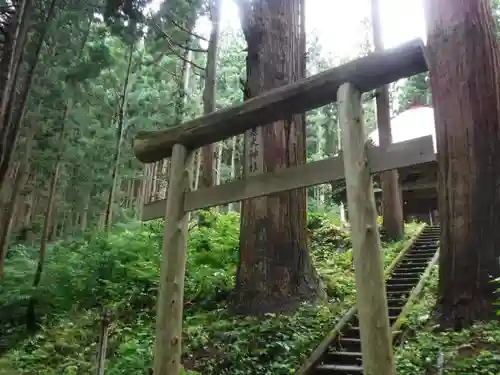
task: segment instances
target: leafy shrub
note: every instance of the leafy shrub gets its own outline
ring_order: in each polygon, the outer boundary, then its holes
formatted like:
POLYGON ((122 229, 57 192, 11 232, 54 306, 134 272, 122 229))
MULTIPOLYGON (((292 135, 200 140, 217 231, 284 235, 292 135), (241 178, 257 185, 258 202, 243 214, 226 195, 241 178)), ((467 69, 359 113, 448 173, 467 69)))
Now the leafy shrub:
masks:
MULTIPOLYGON (((163 223, 159 220, 146 223, 129 223, 118 226, 109 233, 88 232, 80 236, 52 244, 47 253, 48 258, 40 287, 36 292, 38 303, 37 313, 43 317, 41 331, 10 352, 0 363, 0 375, 3 368, 15 368, 18 373, 46 375, 65 374, 88 374, 94 371, 101 307, 106 307, 112 311, 114 317, 110 330, 106 367, 106 375, 131 374, 142 374, 151 366, 154 335, 155 304, 157 291, 163 223)), ((290 374, 303 360, 352 303, 354 299, 354 279, 349 234, 345 226, 336 219, 326 214, 312 215, 309 219, 311 254, 319 274, 327 288, 329 302, 316 305, 304 304, 294 313, 276 315, 272 314, 259 318, 230 316, 226 307, 225 297, 233 289, 238 258, 239 232, 239 216, 234 214, 208 216, 209 226, 200 226, 190 222, 189 247, 185 286, 184 362, 187 370, 196 370, 203 374, 290 374)), ((6 268, 6 283, 0 287, 0 304, 13 303, 31 296, 31 281, 38 254, 38 249, 20 247, 12 253, 6 268)), ((400 242, 385 247, 385 263, 389 265, 404 244, 400 242)), ((25 309, 19 308, 21 319, 25 309)))

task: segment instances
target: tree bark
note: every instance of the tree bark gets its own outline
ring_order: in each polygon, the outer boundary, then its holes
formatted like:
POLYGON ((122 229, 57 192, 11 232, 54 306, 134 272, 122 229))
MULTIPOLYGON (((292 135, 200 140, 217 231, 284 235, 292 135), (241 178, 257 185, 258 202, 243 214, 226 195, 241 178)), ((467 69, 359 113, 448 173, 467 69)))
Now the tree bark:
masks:
POLYGON ((143 168, 144 172, 142 177, 138 185, 138 192, 136 200, 136 210, 137 219, 140 220, 142 219, 142 215, 144 206, 146 204, 147 172, 148 167, 146 164, 143 168))
MULTIPOLYGON (((215 98, 216 100, 216 68, 218 45, 220 30, 220 0, 212 0, 210 6, 211 7, 210 14, 212 25, 207 55, 207 60, 205 72, 205 85, 203 93, 203 103, 204 115, 215 111, 216 107, 215 98)), ((210 144, 201 148, 201 154, 202 159, 201 166, 201 187, 211 187, 215 185, 216 178, 215 173, 215 144, 210 144)))
MULTIPOLYGON (((399 183, 399 179, 397 170, 394 170, 381 173, 381 180, 383 200, 383 226, 386 232, 387 237, 393 240, 398 241, 404 239, 404 228, 403 211, 399 183)), ((392 142, 390 114, 390 101, 388 84, 376 90, 376 102, 377 124, 379 136, 379 145, 384 148, 388 147, 392 142)), ((371 0, 372 16, 373 36, 375 51, 380 51, 384 49, 382 38, 380 9, 379 0, 371 0)))
POLYGON ((175 113, 176 115, 175 120, 175 124, 180 124, 183 120, 185 113, 185 105, 189 88, 191 72, 191 67, 190 62, 192 58, 192 51, 185 49, 180 74, 181 80, 178 84, 178 96, 176 102, 175 113))
POLYGON ((195 159, 194 168, 194 178, 192 182, 192 189, 197 191, 199 184, 201 172, 201 161, 202 157, 201 152, 201 148, 194 153, 194 161, 195 159))
POLYGON ((82 232, 86 230, 87 228, 88 217, 89 203, 91 199, 91 198, 88 192, 85 192, 82 198, 83 199, 83 203, 81 204, 81 208, 79 216, 79 227, 82 232))
POLYGON ((221 169, 223 164, 223 160, 225 142, 223 141, 222 141, 218 143, 217 148, 216 154, 215 171, 215 175, 216 179, 215 183, 216 185, 220 185, 222 180, 222 173, 221 169))
POLYGON ((118 114, 116 137, 116 147, 112 173, 112 180, 107 203, 105 215, 105 229, 109 230, 112 223, 112 208, 116 189, 118 182, 118 175, 120 162, 121 146, 123 136, 125 116, 129 83, 132 67, 132 60, 134 48, 134 43, 130 43, 129 48, 127 68, 124 80, 123 87, 118 114))
POLYGON ((26 244, 32 244, 33 240, 33 233, 31 229, 31 224, 32 214, 34 210, 35 197, 33 192, 31 191, 28 195, 24 197, 22 216, 19 214, 19 233, 16 240, 23 242, 26 244))
MULTIPOLYGON (((314 300, 324 294, 308 252, 306 227, 307 211, 305 190, 301 189, 242 202, 240 253, 234 302, 237 311, 247 314, 255 314, 291 310, 297 307, 300 302, 314 300)), ((253 10, 246 2, 241 2, 242 24, 248 46, 245 100, 269 90, 295 81, 301 77, 300 34, 299 20, 300 0, 260 0, 253 2, 253 10)), ((250 131, 245 134, 244 150, 245 155, 244 176, 295 166, 306 162, 305 133, 301 115, 294 115, 286 119, 250 131)))
POLYGON ((17 6, 15 13, 6 29, 6 39, 3 44, 0 66, 0 110, 1 118, 3 119, 7 109, 8 103, 12 100, 17 81, 19 77, 19 69, 21 65, 26 39, 29 24, 28 19, 29 8, 31 7, 31 0, 22 0, 17 6))
MULTIPOLYGON (((58 146, 54 171, 50 181, 47 205, 40 244, 38 265, 34 275, 33 288, 36 289, 39 285, 42 276, 50 234, 51 225, 54 217, 54 206, 58 180, 61 171, 64 148, 64 136, 68 114, 72 105, 71 99, 68 99, 64 110, 61 128, 58 141, 58 146)), ((32 296, 29 301, 26 318, 26 322, 28 331, 33 332, 36 328, 36 315, 35 310, 36 304, 36 300, 35 296, 32 296)))
POLYGON ((428 36, 428 53, 435 120, 438 155, 439 210, 441 227, 438 310, 441 315, 440 323, 444 326, 458 329, 469 326, 475 321, 489 318, 493 312, 494 287, 489 278, 500 276, 500 193, 498 189, 500 172, 500 127, 499 120, 500 100, 499 83, 500 50, 496 37, 496 29, 492 15, 491 2, 487 0, 468 1, 426 0, 425 11, 428 36))
POLYGON ((24 187, 29 176, 29 170, 30 166, 29 161, 33 145, 33 141, 36 129, 34 128, 28 130, 23 158, 16 176, 9 203, 8 204, 1 219, 0 236, 0 281, 3 277, 4 264, 10 242, 13 227, 14 217, 18 203, 21 191, 24 187))
MULTIPOLYGON (((49 5, 43 25, 36 43, 34 54, 22 86, 22 90, 19 95, 16 95, 15 82, 11 94, 7 97, 2 98, 0 117, 0 128, 1 132, 0 139, 0 186, 2 185, 9 167, 12 156, 17 140, 20 126, 25 116, 29 93, 41 50, 52 19, 56 4, 56 0, 52 0, 49 5)), ((16 73, 20 70, 16 68, 21 63, 24 47, 16 56, 18 61, 12 64, 16 73)))
MULTIPOLYGON (((239 143, 239 138, 238 136, 234 136, 233 138, 232 136, 231 149, 230 170, 231 170, 230 174, 231 180, 232 181, 236 180, 239 175, 237 171, 238 167, 236 162, 237 156, 236 157, 237 150, 239 143)), ((229 204, 229 211, 236 212, 240 211, 239 210, 240 202, 233 202, 229 204)))

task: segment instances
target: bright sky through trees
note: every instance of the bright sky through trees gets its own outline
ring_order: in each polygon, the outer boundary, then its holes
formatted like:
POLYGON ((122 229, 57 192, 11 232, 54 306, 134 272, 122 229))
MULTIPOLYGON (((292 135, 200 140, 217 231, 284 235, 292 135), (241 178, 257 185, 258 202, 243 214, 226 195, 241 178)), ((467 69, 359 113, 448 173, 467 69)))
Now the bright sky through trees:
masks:
MULTIPOLYGON (((363 40, 363 20, 370 19, 370 0, 305 0, 306 8, 306 27, 308 35, 316 35, 325 51, 339 57, 347 57, 356 53, 363 40)), ((425 38, 425 30, 422 0, 380 0, 382 15, 382 29, 385 47, 390 48, 416 37, 425 38)), ((234 0, 222 0, 222 28, 228 27, 239 28, 240 24, 237 7, 234 0)), ((211 25, 207 18, 203 18, 197 23, 196 31, 204 35, 209 35, 211 25)), ((154 0, 151 9, 156 10, 161 0, 154 0)))

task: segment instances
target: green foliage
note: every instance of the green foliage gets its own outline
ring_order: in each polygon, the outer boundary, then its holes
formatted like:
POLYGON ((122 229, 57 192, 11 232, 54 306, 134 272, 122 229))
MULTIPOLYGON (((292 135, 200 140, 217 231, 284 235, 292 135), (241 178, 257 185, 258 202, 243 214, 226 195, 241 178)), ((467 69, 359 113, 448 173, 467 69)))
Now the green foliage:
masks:
MULTIPOLYGON (((204 81, 201 70, 190 64, 186 93, 182 88, 183 46, 189 45, 195 50, 188 59, 203 69, 206 59, 206 41, 190 36, 186 30, 190 30, 205 17, 208 3, 196 0, 173 0, 159 4, 159 10, 153 14, 145 14, 149 0, 113 0, 89 4, 72 0, 58 5, 41 52, 26 114, 25 129, 39 127, 30 163, 32 173, 26 189, 27 197, 31 191, 37 196, 46 191, 46 182, 51 178, 58 149, 63 109, 71 101, 73 105, 66 119, 62 161, 64 166, 58 180, 56 217, 62 236, 75 233, 80 229, 76 222, 87 206, 86 221, 94 228, 105 209, 112 179, 110 173, 117 142, 117 114, 126 72, 129 47, 133 43, 133 62, 123 119, 123 133, 118 170, 118 184, 113 205, 113 220, 115 223, 125 209, 134 216, 140 188, 134 185, 134 196, 130 198, 127 189, 130 184, 145 180, 146 172, 144 166, 135 159, 132 150, 133 139, 138 130, 161 129, 200 115, 204 81), (180 103, 181 94, 185 94, 185 103, 180 103)), ((219 44, 216 84, 217 109, 224 108, 243 101, 241 79, 245 79, 246 43, 240 29, 223 28, 219 44)), ((337 107, 334 103, 308 112, 306 118, 307 160, 317 160, 337 154, 340 147, 340 136, 337 107)), ((336 65, 346 58, 327 53, 316 38, 308 38, 307 68, 309 76, 336 65)), ((233 139, 222 142, 221 182, 240 177, 242 170, 243 143, 240 138, 234 150, 235 164, 232 165, 233 139)), ((309 207, 314 210, 334 211, 339 200, 329 184, 309 189, 309 207)), ((372 100, 364 104, 367 133, 375 128, 374 106, 372 100)), ((33 16, 34 30, 44 28, 43 19, 37 11, 33 16)), ((33 222, 43 222, 44 205, 40 204, 34 214, 33 222)), ((14 158, 17 162, 21 160, 24 150, 22 146, 17 148, 14 158)), ((156 176, 160 180, 165 180, 166 176, 156 176)), ((31 57, 31 46, 26 52, 31 57)))
MULTIPOLYGON (((201 114, 201 94, 204 82, 199 70, 192 67, 185 104, 179 105, 183 48, 178 46, 187 45, 201 49, 201 41, 188 35, 199 17, 206 9, 207 2, 179 0, 162 2, 159 12, 150 17, 144 15, 147 0, 112 0, 90 3, 71 0, 58 5, 40 56, 27 110, 26 129, 39 127, 30 165, 33 175, 24 193, 35 192, 42 204, 32 220, 32 229, 39 233, 43 220, 43 193, 54 169, 63 109, 71 98, 73 103, 65 123, 64 164, 58 183, 57 214, 55 221, 63 230, 62 240, 51 243, 47 252, 47 262, 40 287, 33 291, 31 284, 39 249, 18 244, 11 248, 0 291, 0 350, 6 345, 11 349, 7 356, 0 358, 0 374, 88 374, 94 372, 96 347, 101 308, 107 306, 113 313, 106 374, 143 374, 151 364, 154 322, 162 230, 161 221, 146 224, 134 223, 118 226, 109 234, 91 230, 78 234, 77 213, 87 210, 90 227, 94 229, 105 206, 111 181, 110 170, 116 142, 116 114, 126 71, 129 46, 133 44, 133 63, 126 103, 119 175, 121 181, 113 207, 115 221, 134 214, 134 208, 123 204, 126 197, 126 183, 143 180, 145 172, 132 153, 132 139, 137 131, 171 126, 201 114), (26 339, 22 328, 27 300, 33 294, 37 299, 37 310, 42 328, 36 336, 26 339), (20 345, 14 341, 25 339, 20 345)), ((316 213, 309 216, 312 258, 329 296, 327 303, 316 305, 306 304, 293 314, 250 318, 232 317, 227 310, 227 298, 234 286, 238 255, 239 217, 234 214, 213 217, 212 227, 191 226, 185 290, 186 312, 184 359, 187 368, 195 368, 205 374, 290 374, 354 300, 354 279, 348 227, 330 215, 316 213)), ((240 81, 245 75, 246 42, 239 31, 223 30, 219 50, 217 81, 217 108, 227 107, 243 100, 240 81)), ((340 149, 340 135, 336 104, 331 104, 309 112, 307 116, 307 159, 314 160, 335 155, 340 149)), ((316 210, 335 210, 334 203, 344 192, 345 185, 311 187, 309 205, 316 210)), ((416 97, 429 97, 427 75, 417 75, 397 89, 395 102, 402 108, 416 97)), ((308 38, 308 72, 313 74, 338 64, 341 58, 326 56, 317 40, 308 38)), ((436 352, 434 332, 422 336, 423 348, 412 361, 400 356, 398 363, 409 373, 421 368, 436 352)), ((32 61, 34 39, 45 26, 37 9, 32 15, 33 30, 30 35, 26 61, 32 61)), ((223 143, 222 182, 233 178, 230 162, 232 139, 223 143)), ((369 99, 364 105, 366 134, 376 128, 374 101, 369 99)), ((385 244, 384 261, 387 267, 401 248, 403 243, 385 244)), ((203 67, 206 54, 197 51, 190 60, 203 67)), ((234 153, 241 162, 242 142, 234 153)), ((24 150, 18 149, 14 158, 19 162, 24 150)), ((416 330, 422 326, 418 319, 414 324, 416 330)), ((494 9, 498 15, 498 0, 494 9)))
POLYGON ((81 59, 72 71, 68 72, 67 77, 67 81, 78 82, 82 82, 88 79, 93 79, 98 78, 104 68, 109 68, 114 61, 111 58, 109 46, 99 39, 97 42, 89 43, 87 47, 82 55, 81 59))
POLYGON ((403 344, 397 348, 396 354, 398 375, 433 374, 442 368, 443 374, 457 375, 462 374, 489 375, 498 374, 500 354, 500 322, 478 323, 470 328, 455 332, 439 330, 439 326, 433 324, 431 312, 436 302, 438 275, 438 269, 436 265, 427 285, 424 289, 422 298, 413 306, 406 320, 406 335, 403 339, 403 344))
POLYGON ((406 79, 403 84, 397 87, 397 100, 398 112, 404 111, 412 105, 431 105, 431 95, 429 77, 428 73, 422 73, 406 79))
MULTIPOLYGON (((34 52, 40 31, 48 28, 36 68, 20 139, 26 135, 27 129, 36 129, 35 143, 31 155, 30 166, 31 174, 23 195, 45 196, 47 184, 53 174, 56 156, 61 150, 63 167, 58 180, 56 218, 62 236, 78 232, 77 217, 86 209, 86 222, 92 227, 96 226, 100 216, 105 209, 112 179, 110 171, 116 147, 117 110, 120 102, 127 65, 129 46, 134 46, 132 71, 123 119, 124 128, 118 172, 118 185, 113 206, 113 219, 117 220, 122 210, 134 208, 135 204, 124 207, 127 183, 144 178, 144 167, 135 158, 132 152, 132 140, 137 130, 146 130, 175 124, 179 113, 189 119, 200 112, 200 102, 203 79, 192 76, 184 112, 178 109, 175 103, 178 97, 182 61, 169 49, 155 47, 150 39, 141 37, 145 31, 150 32, 149 18, 144 13, 149 0, 128 1, 82 2, 70 0, 66 2, 57 1, 53 17, 46 23, 43 12, 50 2, 42 2, 39 7, 32 7, 30 34, 25 55, 26 62, 34 60, 34 52), (62 150, 59 134, 63 124, 65 132, 62 150), (72 105, 66 118, 63 118, 64 109, 71 101, 72 105)), ((174 21, 188 29, 192 28, 203 4, 196 1, 174 0, 162 7, 176 10, 174 21)), ((170 43, 186 45, 189 35, 159 15, 157 22, 170 37, 170 43)), ((43 222, 45 201, 43 197, 33 214, 32 223, 43 222)), ((15 152, 14 162, 19 162, 25 151, 21 141, 15 152)), ((194 55, 194 60, 203 64, 203 52, 194 55)), ((181 47, 174 50, 182 55, 181 47)), ((137 196, 140 189, 136 189, 134 201, 137 196)), ((23 75, 26 69, 23 64, 23 75)))
MULTIPOLYGON (((154 336, 155 303, 158 284, 162 222, 120 224, 108 234, 92 231, 50 245, 44 276, 36 293, 42 328, 38 333, 13 349, 0 362, 0 372, 15 368, 18 374, 85 374, 93 372, 102 306, 108 308, 113 316, 110 332, 106 375, 141 374, 151 365, 154 336)), ((237 214, 209 215, 210 226, 198 226, 195 220, 190 223, 189 250, 185 287, 184 363, 187 369, 196 370, 203 374, 288 374, 299 365, 354 301, 354 280, 349 235, 346 227, 329 214, 311 214, 308 223, 311 233, 311 250, 314 263, 327 289, 329 300, 324 303, 303 305, 294 313, 245 318, 232 316, 227 308, 227 299, 234 286, 238 258, 239 218, 237 214)), ((20 336, 15 325, 22 324, 26 298, 31 294, 31 276, 34 271, 37 249, 19 246, 11 251, 5 272, 5 281, 0 288, 0 305, 9 307, 0 321, 4 330, 20 336), (4 316, 10 316, 10 321, 3 321, 4 316)), ((399 242, 385 247, 385 263, 390 264, 405 242, 399 242)), ((415 230, 416 226, 411 225, 408 234, 415 230)))

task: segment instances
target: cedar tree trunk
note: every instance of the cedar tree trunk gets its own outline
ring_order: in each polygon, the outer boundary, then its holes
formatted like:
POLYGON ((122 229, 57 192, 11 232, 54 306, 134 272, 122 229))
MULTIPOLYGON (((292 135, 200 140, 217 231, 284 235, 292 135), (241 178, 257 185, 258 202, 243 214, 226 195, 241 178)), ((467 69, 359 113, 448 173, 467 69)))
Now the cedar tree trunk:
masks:
MULTIPOLYGON (((320 283, 311 261, 307 246, 306 228, 307 210, 305 190, 301 189, 246 201, 242 205, 240 256, 235 294, 235 304, 239 311, 246 314, 256 314, 292 310, 301 302, 315 299, 322 294, 320 283)), ((248 45, 247 65, 246 98, 254 96, 271 89, 294 82, 302 75, 300 32, 300 0, 256 0, 251 3, 242 3, 242 25, 248 45)), ((306 161, 305 130, 301 114, 250 131, 245 134, 245 155, 244 176, 296 166, 306 161)))
POLYGON ((440 217, 442 230, 441 237, 439 295, 438 302, 442 326, 460 329, 469 326, 474 321, 488 318, 493 310, 494 288, 489 277, 499 275, 500 261, 500 173, 499 78, 500 54, 489 0, 426 0, 426 17, 428 32, 428 54, 430 66, 430 76, 435 114, 439 172, 438 176, 440 217))

